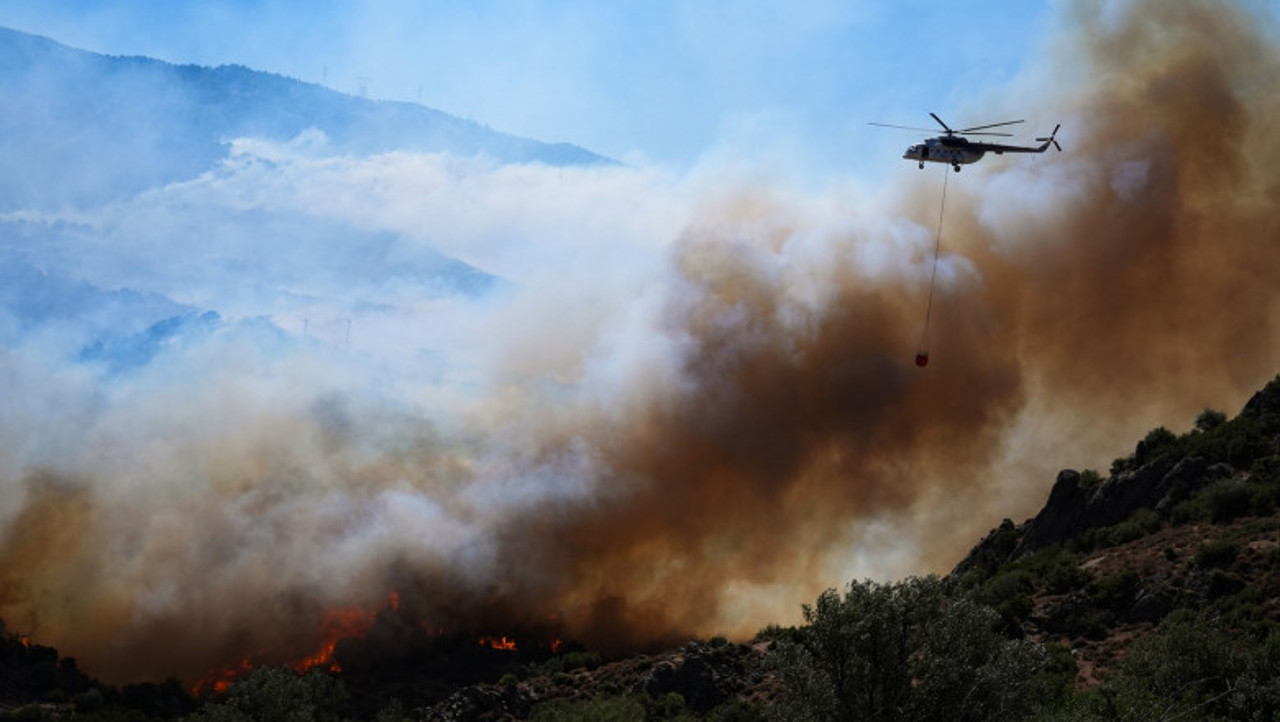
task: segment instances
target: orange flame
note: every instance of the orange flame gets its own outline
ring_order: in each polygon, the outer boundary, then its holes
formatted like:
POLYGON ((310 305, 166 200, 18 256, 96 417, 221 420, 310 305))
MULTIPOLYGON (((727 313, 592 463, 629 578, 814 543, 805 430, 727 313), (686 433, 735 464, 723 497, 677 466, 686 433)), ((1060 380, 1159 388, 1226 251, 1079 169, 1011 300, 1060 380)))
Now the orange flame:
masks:
POLYGON ((515 640, 509 638, 504 635, 500 638, 487 636, 479 638, 479 644, 486 645, 495 650, 512 651, 517 651, 517 646, 515 640))
POLYGON ((315 668, 324 668, 331 672, 342 672, 340 664, 332 659, 338 639, 328 641, 317 653, 305 657, 290 664, 293 669, 300 674, 315 668))
POLYGON ((252 654, 244 657, 238 665, 216 671, 197 681, 191 688, 191 692, 194 697, 201 697, 208 693, 219 694, 225 692, 239 678, 253 669, 253 658, 259 655, 252 654))
POLYGON ((24 649, 29 649, 31 644, 29 637, 25 635, 21 635, 19 640, 24 649))
MULTIPOLYGON (((325 640, 316 652, 284 663, 299 674, 318 668, 336 673, 342 671, 341 666, 333 657, 339 641, 364 636, 377 617, 377 612, 353 608, 343 608, 330 611, 325 615, 320 624, 325 640)), ((237 680, 258 666, 270 663, 272 659, 278 660, 285 655, 269 650, 247 654, 239 664, 212 672, 196 682, 191 689, 193 696, 199 697, 209 693, 222 694, 237 680)), ((392 592, 389 596, 386 607, 395 610, 399 607, 399 593, 392 592)))

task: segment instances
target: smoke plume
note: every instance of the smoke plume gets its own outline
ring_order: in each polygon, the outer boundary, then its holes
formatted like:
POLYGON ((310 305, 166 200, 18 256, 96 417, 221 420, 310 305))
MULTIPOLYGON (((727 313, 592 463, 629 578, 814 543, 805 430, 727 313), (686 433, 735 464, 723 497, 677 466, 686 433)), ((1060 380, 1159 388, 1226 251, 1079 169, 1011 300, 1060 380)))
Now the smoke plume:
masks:
POLYGON ((899 179, 872 197, 851 199, 730 180, 710 170, 693 180, 626 168, 562 170, 407 154, 331 159, 299 147, 242 141, 230 160, 203 177, 75 218, 137 263, 86 263, 83 272, 243 319, 165 351, 144 367, 118 376, 60 358, 57 334, 24 336, 0 357, 0 617, 110 678, 195 677, 261 649, 306 655, 322 640, 325 615, 338 608, 378 609, 394 591, 403 616, 424 627, 498 632, 539 627, 613 651, 703 634, 744 634, 787 615, 842 575, 943 572, 1001 517, 1031 514, 1047 492, 1055 465, 1104 465, 1152 425, 1184 423, 1203 407, 1235 407, 1280 366, 1280 232, 1274 207, 1280 195, 1280 54, 1262 14, 1228 1, 1068 3, 1045 55, 1007 90, 1015 105, 1033 105, 1044 135, 1060 120, 1063 154, 991 157, 950 177, 926 370, 912 364, 921 337, 944 165, 921 172, 904 162, 899 179), (208 216, 248 213, 268 209, 390 234, 385 256, 406 259, 430 245, 512 280, 482 300, 416 296, 402 284, 343 278, 349 259, 310 247, 279 268, 251 242, 223 252, 240 259, 226 277, 195 273, 168 240, 205 231, 208 216), (304 319, 353 318, 357 339, 286 339, 254 315, 297 328, 304 319))

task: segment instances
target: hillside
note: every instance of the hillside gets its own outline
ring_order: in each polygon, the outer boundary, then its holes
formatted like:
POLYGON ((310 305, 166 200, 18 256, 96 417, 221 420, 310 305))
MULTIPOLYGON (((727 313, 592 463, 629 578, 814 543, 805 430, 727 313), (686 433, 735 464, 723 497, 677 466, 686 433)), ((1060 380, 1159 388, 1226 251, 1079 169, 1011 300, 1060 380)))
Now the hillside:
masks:
POLYGON ((323 131, 335 153, 365 154, 395 150, 446 152, 464 156, 485 154, 500 162, 536 162, 560 166, 613 162, 572 144, 543 142, 517 137, 418 104, 369 100, 344 94, 318 85, 239 66, 176 65, 142 57, 113 57, 74 49, 42 37, 0 27, 0 213, 25 208, 97 203, 124 198, 150 187, 196 176, 227 155, 229 140, 245 136, 284 141, 312 128, 323 131))
POLYGON ((1007 519, 972 550, 952 573, 962 585, 999 609, 1013 632, 1068 646, 1080 663, 1078 685, 1089 687, 1105 677, 1108 669, 1124 658, 1132 643, 1157 631, 1162 620, 1178 611, 1220 624, 1225 631, 1264 640, 1280 617, 1280 406, 1280 377, 1253 396, 1234 419, 1209 409, 1198 416, 1192 431, 1178 436, 1160 426, 1137 443, 1134 454, 1115 460, 1106 478, 1094 471, 1060 471, 1045 507, 1034 517, 1018 525, 1007 519))
MULTIPOLYGON (((797 704, 821 704, 823 697, 797 674, 824 654, 820 644, 835 613, 838 624, 873 625, 895 604, 906 604, 903 625, 933 625, 923 638, 903 637, 909 672, 898 719, 911 710, 949 710, 944 685, 937 688, 927 660, 942 654, 937 631, 970 636, 957 650, 971 657, 970 646, 1004 648, 1023 666, 981 681, 989 663, 973 661, 979 676, 964 684, 996 684, 998 707, 972 710, 956 719, 1116 719, 1157 702, 1173 713, 1207 719, 1259 719, 1274 707, 1280 642, 1280 502, 1280 381, 1279 376, 1251 398, 1235 418, 1207 409, 1185 435, 1157 428, 1138 443, 1133 454, 1116 460, 1106 478, 1091 470, 1061 472, 1042 511, 1018 525, 1007 519, 977 545, 947 578, 851 584, 843 603, 833 590, 806 609, 805 627, 765 629, 754 642, 692 641, 677 649, 610 660, 572 643, 516 649, 516 641, 476 645, 473 636, 414 633, 397 659, 371 660, 359 640, 338 647, 330 671, 299 675, 285 667, 242 672, 226 693, 193 699, 172 682, 117 689, 89 680, 68 660, 15 634, 0 634, 0 663, 6 683, 0 690, 0 709, 18 718, 57 717, 77 709, 79 718, 173 719, 199 709, 194 719, 246 719, 283 700, 308 710, 303 719, 489 720, 494 719, 787 719, 797 704), (1010 685, 1032 696, 1021 708, 1002 696, 1010 685), (995 635, 983 644, 971 636, 988 624, 995 635), (935 689, 932 704, 921 707, 920 689, 935 689), (972 617, 956 628, 961 613, 972 617)), ((834 646, 842 659, 857 660, 860 632, 834 646)), ((874 654, 883 654, 888 638, 872 636, 874 654)))

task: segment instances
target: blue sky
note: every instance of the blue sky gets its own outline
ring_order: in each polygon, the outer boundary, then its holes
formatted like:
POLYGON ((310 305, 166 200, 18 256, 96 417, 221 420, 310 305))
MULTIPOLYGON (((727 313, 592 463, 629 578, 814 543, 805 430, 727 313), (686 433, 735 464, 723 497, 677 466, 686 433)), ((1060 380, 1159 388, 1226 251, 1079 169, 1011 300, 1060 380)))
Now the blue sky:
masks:
POLYGON ((163 0, 8 0, 0 6, 0 25, 48 36, 73 46, 110 54, 154 56, 171 62, 210 65, 237 63, 376 98, 417 101, 506 131, 545 140, 573 142, 614 157, 687 166, 718 145, 778 145, 805 149, 820 164, 846 164, 883 145, 895 154, 913 138, 891 131, 867 130, 867 120, 927 125, 930 110, 961 125, 1005 119, 970 116, 974 102, 1000 89, 1039 48, 1053 20, 1053 3, 811 0, 632 0, 592 3, 575 0, 265 0, 171 1, 163 0))

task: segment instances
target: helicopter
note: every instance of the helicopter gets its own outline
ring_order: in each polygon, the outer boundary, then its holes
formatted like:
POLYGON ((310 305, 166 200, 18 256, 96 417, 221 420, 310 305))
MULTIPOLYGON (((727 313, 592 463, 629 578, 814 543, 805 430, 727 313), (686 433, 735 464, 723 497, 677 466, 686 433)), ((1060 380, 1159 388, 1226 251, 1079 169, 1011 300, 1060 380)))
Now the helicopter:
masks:
MULTIPOLYGON (((1041 145, 1032 147, 973 141, 961 136, 968 135, 999 136, 1010 137, 1010 133, 988 131, 988 129, 1023 123, 1024 119, 977 126, 956 130, 949 126, 932 111, 930 115, 943 128, 945 134, 908 147, 902 158, 918 161, 919 168, 923 169, 925 162, 949 163, 957 173, 961 170, 961 165, 977 162, 989 151, 996 154, 1011 153, 1044 153, 1051 144, 1059 151, 1063 150, 1055 138, 1061 124, 1056 126, 1050 136, 1035 138, 1041 145)), ((874 123, 868 123, 875 126, 914 130, 928 131, 933 129, 874 123)))

